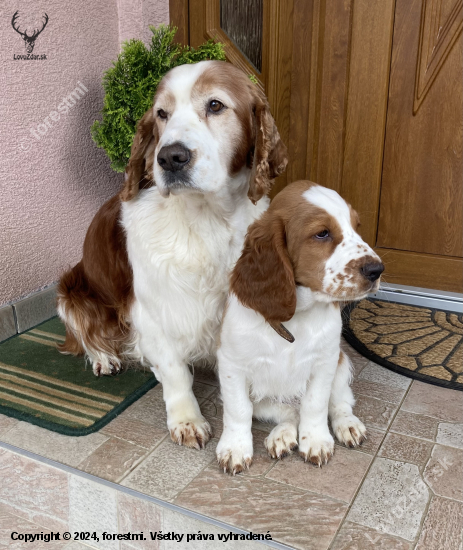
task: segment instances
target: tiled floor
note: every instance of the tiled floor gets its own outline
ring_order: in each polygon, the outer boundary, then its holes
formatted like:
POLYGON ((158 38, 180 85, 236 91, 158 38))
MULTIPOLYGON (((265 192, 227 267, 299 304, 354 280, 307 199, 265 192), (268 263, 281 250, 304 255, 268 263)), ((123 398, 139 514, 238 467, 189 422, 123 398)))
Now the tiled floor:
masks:
MULTIPOLYGON (((222 429, 222 414, 217 381, 211 373, 197 370, 195 388, 202 410, 214 429, 214 437, 202 452, 173 445, 168 434, 161 385, 154 388, 98 433, 78 438, 66 437, 0 415, 0 440, 105 479, 254 533, 271 533, 273 539, 294 548, 319 550, 376 549, 463 550, 463 393, 436 387, 402 377, 368 361, 344 343, 356 369, 353 387, 357 400, 355 412, 367 425, 369 438, 357 451, 338 446, 330 463, 320 469, 305 463, 296 454, 277 462, 267 455, 263 442, 271 426, 256 422, 253 427, 255 450, 254 463, 249 471, 233 478, 219 471, 215 458, 215 448, 222 429)), ((42 510, 24 519, 14 517, 16 522, 29 522, 27 529, 39 529, 42 510)), ((0 533, 11 520, 5 519, 11 512, 0 507, 0 533)), ((46 513, 60 523, 59 500, 46 513)), ((71 546, 55 546, 69 550, 79 550, 71 546)), ((5 499, 0 488, 0 502, 5 499)))

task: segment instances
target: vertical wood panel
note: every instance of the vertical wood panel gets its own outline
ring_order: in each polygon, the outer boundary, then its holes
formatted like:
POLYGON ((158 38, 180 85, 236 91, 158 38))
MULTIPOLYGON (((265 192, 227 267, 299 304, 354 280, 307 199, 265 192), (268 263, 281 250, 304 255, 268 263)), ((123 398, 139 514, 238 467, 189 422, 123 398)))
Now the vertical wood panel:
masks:
POLYGON ((294 11, 296 15, 293 19, 292 71, 291 75, 290 120, 290 131, 287 143, 289 154, 291 160, 287 169, 287 178, 288 182, 304 179, 308 177, 306 168, 309 145, 309 114, 313 112, 312 101, 315 97, 313 90, 316 86, 316 79, 312 72, 317 68, 312 59, 317 46, 317 38, 314 34, 318 29, 318 24, 313 23, 317 16, 314 11, 319 1, 294 0, 294 11))
MULTIPOLYGON (((267 60, 265 88, 272 112, 277 124, 280 135, 285 144, 288 145, 290 130, 290 109, 291 87, 293 15, 293 0, 280 1, 272 0, 264 3, 264 39, 263 43, 268 45, 268 56, 267 60)), ((286 172, 276 180, 270 196, 275 196, 288 182, 286 172)))
POLYGON ((188 0, 169 0, 169 16, 170 24, 177 27, 178 29, 175 39, 178 42, 185 45, 189 45, 189 28, 188 5, 188 0))
POLYGON ((323 58, 320 76, 321 80, 318 91, 320 95, 318 105, 319 127, 317 145, 317 154, 312 169, 312 177, 320 184, 340 192, 341 186, 344 149, 344 139, 347 86, 347 73, 349 62, 351 0, 326 0, 323 27, 323 58))
POLYGON ((343 167, 341 193, 359 212, 362 223, 361 232, 364 239, 371 245, 375 245, 379 205, 385 125, 386 118, 391 49, 394 16, 395 0, 356 0, 353 8, 351 54, 350 59, 344 163, 343 167))

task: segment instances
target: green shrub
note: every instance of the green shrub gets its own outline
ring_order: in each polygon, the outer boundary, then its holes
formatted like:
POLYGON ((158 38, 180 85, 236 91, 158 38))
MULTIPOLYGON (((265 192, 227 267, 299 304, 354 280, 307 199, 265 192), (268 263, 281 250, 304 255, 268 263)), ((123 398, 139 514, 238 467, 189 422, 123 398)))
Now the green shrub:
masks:
POLYGON ((92 137, 97 146, 104 149, 111 161, 111 167, 118 172, 123 172, 130 156, 131 145, 135 134, 136 123, 151 106, 156 89, 163 76, 171 69, 179 65, 195 63, 206 59, 225 60, 223 45, 210 40, 196 49, 174 43, 173 39, 177 29, 169 26, 162 25, 157 28, 149 26, 153 34, 149 50, 141 40, 133 39, 124 43, 122 52, 111 68, 107 70, 103 78, 103 87, 105 92, 102 122, 95 121, 91 129, 92 137))

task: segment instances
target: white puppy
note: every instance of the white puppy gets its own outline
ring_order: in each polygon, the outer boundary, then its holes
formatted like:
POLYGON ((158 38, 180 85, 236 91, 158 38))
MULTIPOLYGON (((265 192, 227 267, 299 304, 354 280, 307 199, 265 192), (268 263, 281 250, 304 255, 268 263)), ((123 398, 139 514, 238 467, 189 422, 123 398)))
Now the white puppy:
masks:
POLYGON ((340 302, 360 299, 378 289, 380 276, 384 268, 379 258, 357 233, 359 222, 357 213, 335 192, 307 181, 299 181, 288 186, 275 198, 270 207, 249 229, 243 252, 232 273, 230 292, 221 330, 221 341, 218 353, 220 382, 224 406, 224 430, 217 448, 217 458, 223 470, 235 474, 250 466, 253 454, 251 426, 253 416, 278 423, 264 442, 271 457, 281 458, 298 447, 302 458, 320 466, 328 461, 334 451, 334 441, 328 427, 328 415, 337 440, 353 448, 365 439, 365 427, 352 411, 354 397, 349 386, 351 366, 349 359, 340 349, 341 323, 340 302))

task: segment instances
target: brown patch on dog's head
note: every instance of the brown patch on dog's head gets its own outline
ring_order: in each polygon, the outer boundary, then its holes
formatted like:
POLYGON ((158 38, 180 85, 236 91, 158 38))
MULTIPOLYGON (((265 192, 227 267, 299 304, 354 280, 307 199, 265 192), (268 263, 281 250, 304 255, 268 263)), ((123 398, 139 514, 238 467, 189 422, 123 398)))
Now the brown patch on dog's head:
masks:
POLYGON ((209 67, 201 74, 194 88, 193 93, 204 94, 209 91, 217 89, 224 89, 233 100, 234 104, 233 109, 240 127, 240 137, 233 142, 229 164, 229 172, 231 177, 237 173, 244 167, 253 168, 249 187, 248 196, 254 203, 269 192, 275 178, 283 173, 288 162, 287 149, 280 137, 267 100, 264 94, 256 84, 252 83, 246 74, 231 64, 217 61, 210 63, 209 67))

